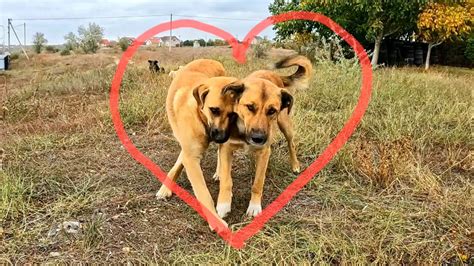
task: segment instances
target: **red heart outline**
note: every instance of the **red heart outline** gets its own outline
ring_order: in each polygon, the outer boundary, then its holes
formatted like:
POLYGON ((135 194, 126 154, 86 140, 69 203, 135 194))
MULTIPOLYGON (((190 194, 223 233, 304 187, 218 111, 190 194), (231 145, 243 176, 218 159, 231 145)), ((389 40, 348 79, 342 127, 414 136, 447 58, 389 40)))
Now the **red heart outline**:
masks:
POLYGON ((168 178, 166 173, 150 159, 138 150, 127 134, 121 119, 119 109, 119 93, 122 77, 126 69, 127 64, 138 48, 139 44, 152 37, 171 28, 192 28, 213 34, 227 41, 232 46, 234 58, 240 63, 244 63, 246 59, 246 52, 252 40, 257 35, 267 27, 276 23, 292 20, 308 20, 321 23, 336 33, 353 48, 361 64, 362 76, 362 84, 358 102, 351 116, 341 130, 316 160, 301 173, 285 190, 245 227, 234 233, 227 228, 219 232, 220 236, 236 249, 242 248, 246 240, 262 229, 266 222, 280 210, 325 166, 346 143, 361 120, 370 102, 372 79, 372 67, 363 46, 350 34, 339 25, 329 18, 321 14, 310 12, 290 12, 269 17, 257 24, 247 35, 241 44, 232 35, 214 26, 193 20, 179 20, 160 24, 148 30, 139 36, 133 44, 124 52, 119 63, 111 85, 110 98, 110 107, 113 124, 118 137, 129 154, 137 161, 151 171, 158 180, 167 186, 179 197, 193 208, 213 227, 223 227, 222 223, 210 213, 208 209, 202 206, 198 200, 187 191, 168 178))

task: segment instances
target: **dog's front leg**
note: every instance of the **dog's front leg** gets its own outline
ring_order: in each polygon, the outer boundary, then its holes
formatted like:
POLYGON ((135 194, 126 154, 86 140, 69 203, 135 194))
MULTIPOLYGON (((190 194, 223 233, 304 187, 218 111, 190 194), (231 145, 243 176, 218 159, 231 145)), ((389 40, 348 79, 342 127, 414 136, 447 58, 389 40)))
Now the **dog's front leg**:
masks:
POLYGON ((266 174, 266 170, 267 168, 271 150, 270 146, 255 151, 256 159, 256 172, 251 194, 251 199, 246 213, 250 216, 255 216, 261 213, 262 209, 261 204, 261 200, 263 192, 263 188, 266 174))
POLYGON ((220 178, 220 186, 217 204, 216 209, 219 216, 223 218, 231 211, 232 193, 232 186, 233 186, 231 174, 232 165, 233 153, 236 148, 229 144, 219 144, 218 159, 218 167, 217 171, 220 178))
POLYGON ((219 176, 220 175, 219 172, 221 163, 220 156, 220 146, 222 145, 219 145, 219 147, 217 151, 217 164, 215 172, 214 176, 213 174, 213 178, 216 182, 217 181, 220 179, 219 176))
MULTIPOLYGON (((201 154, 196 154, 192 152, 188 152, 183 150, 183 164, 187 174, 189 180, 191 184, 195 195, 197 199, 207 210, 203 210, 206 216, 211 215, 215 216, 219 220, 227 227, 227 225, 217 214, 215 209, 213 200, 209 191, 206 184, 200 165, 201 154)), ((213 230, 220 231, 225 228, 214 228, 210 224, 210 228, 213 230)))
MULTIPOLYGON (((169 172, 167 176, 172 180, 175 182, 180 175, 183 169, 182 158, 183 160, 183 152, 180 152, 180 153, 174 165, 169 172)), ((172 195, 172 191, 165 185, 163 183, 156 195, 157 199, 164 199, 169 197, 172 195)))
POLYGON ((278 120, 277 119, 278 126, 280 130, 284 135, 286 139, 288 145, 290 157, 290 162, 292 171, 295 173, 299 173, 300 171, 300 164, 297 157, 296 152, 296 147, 294 141, 294 131, 293 127, 292 122, 286 109, 279 113, 278 120))

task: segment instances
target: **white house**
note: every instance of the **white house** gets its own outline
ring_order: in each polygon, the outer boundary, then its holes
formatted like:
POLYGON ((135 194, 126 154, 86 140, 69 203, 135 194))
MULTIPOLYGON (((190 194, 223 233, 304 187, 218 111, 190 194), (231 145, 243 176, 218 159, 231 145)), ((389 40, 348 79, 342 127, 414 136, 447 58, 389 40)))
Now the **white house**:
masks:
POLYGON ((171 39, 169 36, 166 36, 162 37, 157 37, 160 39, 160 43, 157 45, 166 47, 170 46, 170 44, 171 42, 171 46, 174 47, 179 46, 181 42, 176 36, 171 36, 171 39))
POLYGON ((160 46, 161 40, 161 38, 157 37, 153 37, 149 39, 145 42, 145 45, 149 46, 152 45, 156 45, 160 46))

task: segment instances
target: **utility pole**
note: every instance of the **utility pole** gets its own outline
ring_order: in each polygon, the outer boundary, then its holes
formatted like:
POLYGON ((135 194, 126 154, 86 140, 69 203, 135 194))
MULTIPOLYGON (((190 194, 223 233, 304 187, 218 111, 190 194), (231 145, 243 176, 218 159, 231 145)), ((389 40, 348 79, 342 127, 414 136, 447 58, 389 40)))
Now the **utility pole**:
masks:
POLYGON ((23 28, 24 34, 24 44, 26 48, 26 21, 23 26, 24 26, 24 30, 23 28))
POLYGON ((10 34, 11 20, 13 19, 9 18, 8 19, 8 24, 7 22, 8 32, 8 52, 12 53, 11 52, 10 41, 10 34))
POLYGON ((12 29, 19 44, 21 49, 23 52, 26 58, 29 60, 29 57, 26 52, 18 36, 14 27, 12 25, 11 29, 12 29))
POLYGON ((171 48, 172 34, 172 14, 170 14, 170 28, 169 43, 169 52, 171 52, 171 48))

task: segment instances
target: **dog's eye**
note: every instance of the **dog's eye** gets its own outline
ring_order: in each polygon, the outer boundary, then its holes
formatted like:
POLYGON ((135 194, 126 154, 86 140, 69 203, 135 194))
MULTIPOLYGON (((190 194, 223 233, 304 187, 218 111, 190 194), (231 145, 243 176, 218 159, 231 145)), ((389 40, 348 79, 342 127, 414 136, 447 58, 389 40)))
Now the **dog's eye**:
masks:
POLYGON ((211 107, 210 110, 212 114, 216 116, 220 115, 220 111, 219 108, 215 107, 211 107))
POLYGON ((272 108, 271 108, 267 111, 267 115, 271 116, 272 115, 276 113, 276 109, 272 108))
POLYGON ((253 104, 249 104, 245 106, 247 107, 249 111, 254 112, 255 112, 255 106, 253 104))

